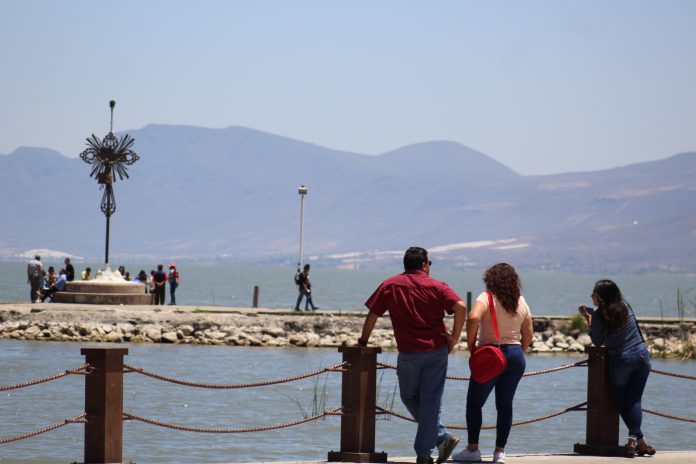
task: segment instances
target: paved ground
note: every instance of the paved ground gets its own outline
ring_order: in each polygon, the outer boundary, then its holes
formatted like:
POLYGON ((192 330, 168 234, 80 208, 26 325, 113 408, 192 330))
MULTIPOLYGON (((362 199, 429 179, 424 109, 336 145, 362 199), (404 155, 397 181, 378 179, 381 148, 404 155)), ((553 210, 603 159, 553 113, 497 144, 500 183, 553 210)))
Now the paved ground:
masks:
MULTIPOLYGON (((637 457, 633 460, 629 460, 625 458, 611 457, 584 456, 573 454, 543 454, 523 455, 515 454, 507 456, 507 464, 532 464, 541 463, 570 464, 604 464, 625 462, 629 462, 637 464, 673 464, 692 463, 696 464, 696 451, 687 451, 679 452, 671 451, 659 452, 651 457, 637 457)), ((414 463, 416 458, 408 458, 390 457, 388 462, 394 464, 405 463, 414 463)), ((272 464, 322 464, 327 461, 311 461, 307 462, 290 461, 282 463, 278 462, 272 464)), ((482 463, 492 463, 490 455, 484 455, 482 463)), ((449 460, 448 464, 457 464, 456 462, 449 460)))

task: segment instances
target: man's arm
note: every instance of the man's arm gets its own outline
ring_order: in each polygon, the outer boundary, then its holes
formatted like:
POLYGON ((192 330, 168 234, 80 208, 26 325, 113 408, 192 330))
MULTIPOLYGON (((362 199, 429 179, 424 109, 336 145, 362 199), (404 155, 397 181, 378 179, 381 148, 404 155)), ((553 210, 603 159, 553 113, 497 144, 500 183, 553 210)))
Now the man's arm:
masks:
POLYGON ((371 334, 374 328, 379 317, 372 312, 368 312, 368 314, 365 319, 363 327, 361 336, 358 340, 358 346, 367 346, 368 341, 371 334))
POLYGON ((451 308, 454 312, 454 321, 452 330, 451 334, 447 334, 448 346, 448 352, 451 353, 458 343, 461 336, 461 333, 465 322, 466 314, 466 306, 463 301, 459 301, 451 308))

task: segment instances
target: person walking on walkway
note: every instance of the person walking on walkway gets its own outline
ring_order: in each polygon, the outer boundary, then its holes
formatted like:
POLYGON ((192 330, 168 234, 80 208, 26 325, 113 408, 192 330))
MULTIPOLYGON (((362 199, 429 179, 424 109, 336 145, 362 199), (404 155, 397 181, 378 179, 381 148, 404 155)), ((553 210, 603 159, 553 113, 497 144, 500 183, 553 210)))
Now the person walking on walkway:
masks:
POLYGON ((589 334, 595 346, 605 346, 609 356, 609 382, 612 401, 626 426, 629 434, 626 446, 626 457, 633 458, 636 454, 640 456, 656 454, 656 450, 647 443, 641 429, 642 421, 642 397, 651 368, 650 357, 632 308, 624 299, 618 285, 612 281, 604 279, 596 282, 591 296, 593 304, 598 308, 596 311, 586 306, 580 306, 579 310, 589 326, 589 334))
POLYGON ((40 255, 35 255, 34 259, 29 262, 27 266, 27 282, 30 286, 30 301, 32 302, 37 301, 39 297, 38 293, 42 286, 41 282, 43 275, 44 270, 42 265, 40 261, 41 259, 40 255))
POLYGON ((314 310, 319 309, 313 302, 311 292, 311 284, 308 278, 310 270, 310 264, 304 264, 303 272, 299 272, 296 278, 296 282, 298 286, 299 293, 295 308, 296 311, 300 311, 300 305, 303 297, 306 297, 305 304, 305 311, 308 311, 310 306, 314 310))
POLYGON ((154 305, 165 305, 165 287, 167 280, 167 274, 163 270, 163 265, 159 264, 153 278, 154 285, 155 289, 154 294, 154 305))
POLYGON ((447 373, 448 355, 458 343, 465 320, 466 307, 462 300, 446 283, 435 280, 429 276, 431 264, 426 249, 411 246, 405 253, 403 261, 405 271, 384 281, 365 303, 369 310, 357 345, 366 346, 377 321, 385 312, 389 312, 399 353, 397 360, 397 374, 401 398, 404 404, 418 424, 414 445, 418 464, 429 464, 433 462, 431 455, 434 449, 438 450, 437 462, 441 463, 448 459, 460 439, 451 435, 440 421, 441 402, 447 373), (452 332, 448 333, 444 318, 446 313, 454 315, 452 332))
POLYGON ((528 350, 533 334, 533 327, 530 309, 521 293, 521 283, 518 275, 513 267, 505 263, 499 263, 486 270, 483 279, 487 290, 478 296, 467 318, 466 327, 468 348, 471 355, 480 347, 490 344, 498 345, 506 358, 507 364, 505 370, 497 376, 483 383, 479 383, 472 379, 469 381, 466 406, 466 417, 468 437, 468 446, 452 457, 455 461, 480 462, 479 436, 482 425, 482 409, 491 391, 495 388, 495 401, 497 413, 495 449, 493 455, 493 463, 506 463, 504 450, 511 430, 513 414, 513 401, 517 386, 524 372, 526 365, 524 353, 528 350), (493 303, 499 334, 499 342, 495 338, 489 300, 493 303))

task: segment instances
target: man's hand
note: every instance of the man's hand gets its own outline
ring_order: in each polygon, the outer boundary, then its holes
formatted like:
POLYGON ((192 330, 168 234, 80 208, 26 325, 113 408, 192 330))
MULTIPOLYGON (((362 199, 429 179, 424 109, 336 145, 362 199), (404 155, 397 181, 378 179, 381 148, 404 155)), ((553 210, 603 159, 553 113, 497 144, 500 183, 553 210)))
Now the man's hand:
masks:
POLYGON ((459 339, 454 337, 452 334, 447 334, 448 352, 449 353, 451 353, 457 346, 459 342, 459 339))

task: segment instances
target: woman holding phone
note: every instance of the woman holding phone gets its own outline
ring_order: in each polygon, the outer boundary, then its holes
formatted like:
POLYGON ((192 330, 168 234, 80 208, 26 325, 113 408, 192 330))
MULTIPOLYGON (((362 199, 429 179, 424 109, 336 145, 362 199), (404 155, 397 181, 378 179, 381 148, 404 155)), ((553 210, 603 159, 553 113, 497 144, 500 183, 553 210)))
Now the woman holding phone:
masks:
POLYGON ((612 401, 628 430, 629 437, 626 446, 626 457, 633 458, 637 454, 641 456, 655 454, 656 450, 648 445, 641 429, 642 419, 641 399, 651 368, 650 357, 633 311, 628 303, 623 299, 620 289, 613 281, 604 279, 596 282, 591 296, 593 304, 597 307, 596 311, 586 306, 580 306, 579 310, 589 326, 589 334, 595 346, 605 346, 609 356, 609 379, 612 401))

